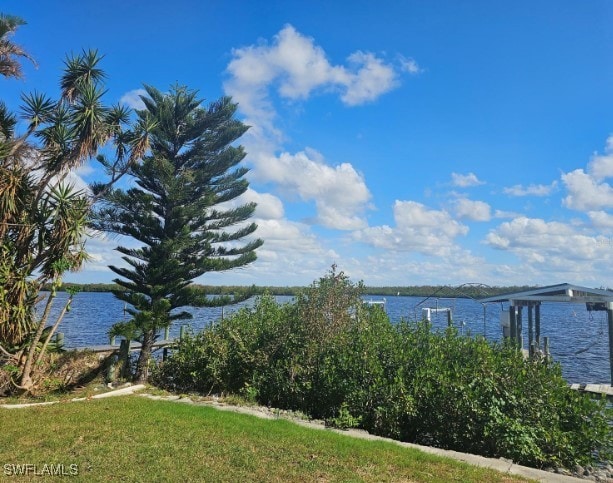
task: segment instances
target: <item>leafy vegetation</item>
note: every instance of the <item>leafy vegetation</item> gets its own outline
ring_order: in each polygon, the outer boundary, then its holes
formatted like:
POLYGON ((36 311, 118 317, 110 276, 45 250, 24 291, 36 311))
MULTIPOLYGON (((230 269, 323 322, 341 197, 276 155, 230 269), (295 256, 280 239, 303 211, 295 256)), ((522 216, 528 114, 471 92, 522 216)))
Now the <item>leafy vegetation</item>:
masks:
POLYGON ((303 292, 294 304, 278 305, 271 296, 262 296, 253 308, 246 308, 195 335, 185 338, 171 358, 161 365, 153 380, 162 387, 181 392, 240 394, 260 404, 301 411, 313 417, 326 419, 330 424, 344 427, 357 425, 373 433, 406 441, 509 459, 535 467, 572 465, 610 457, 613 441, 603 400, 596 400, 569 389, 558 365, 527 360, 511 345, 492 344, 481 338, 460 337, 454 329, 434 333, 427 322, 391 324, 383 310, 363 305, 361 298, 364 287, 352 283, 333 267, 332 271, 303 292))
POLYGON ((73 470, 71 481, 240 481, 264 482, 279 481, 356 481, 379 482, 385 481, 446 482, 452 481, 505 482, 524 481, 518 478, 384 442, 365 441, 330 432, 311 429, 283 420, 269 420, 198 406, 151 400, 139 397, 124 397, 15 410, 0 409, 0 461, 5 465, 32 464, 41 472, 46 464, 64 465, 66 474, 73 470))
POLYGON ((113 292, 117 298, 129 304, 130 321, 114 326, 114 334, 141 341, 142 346, 137 363, 135 380, 146 381, 151 351, 158 331, 169 326, 175 320, 191 318, 190 312, 174 310, 190 305, 228 304, 228 298, 209 300, 191 288, 192 279, 212 271, 224 271, 249 264, 256 259, 255 251, 263 242, 258 239, 248 239, 256 229, 256 224, 247 222, 255 210, 255 203, 229 205, 247 190, 246 168, 238 166, 245 155, 243 148, 233 144, 248 128, 234 117, 237 107, 228 97, 224 97, 204 108, 195 91, 177 85, 166 94, 146 85, 147 96, 140 96, 146 107, 137 113, 141 119, 152 118, 155 124, 150 136, 151 148, 141 163, 129 166, 128 173, 136 185, 128 190, 112 189, 103 196, 104 206, 96 212, 95 226, 101 230, 130 237, 138 242, 139 248, 117 247, 129 268, 110 266, 119 277, 113 281, 121 287, 113 292))
MULTIPOLYGON (((27 392, 32 390, 35 383, 33 373, 64 313, 70 309, 71 296, 50 330, 46 330, 51 307, 65 271, 78 269, 87 257, 84 242, 91 206, 95 199, 84 189, 77 189, 70 176, 73 171, 97 153, 99 148, 109 143, 117 147, 114 160, 99 159, 109 178, 97 186, 97 192, 102 193, 121 177, 127 168, 138 160, 147 146, 148 123, 144 118, 133 126, 129 124, 129 110, 122 106, 108 107, 102 103, 105 75, 99 65, 101 57, 95 50, 66 58, 64 71, 60 83, 62 91, 59 101, 40 93, 24 94, 20 113, 12 113, 0 100, 0 353, 4 362, 19 367, 15 387, 27 392), (35 309, 41 288, 46 284, 50 287, 41 316, 36 318, 35 309)), ((24 22, 14 17, 2 15, 0 21, 0 75, 19 77, 18 59, 28 55, 6 37, 24 22)))

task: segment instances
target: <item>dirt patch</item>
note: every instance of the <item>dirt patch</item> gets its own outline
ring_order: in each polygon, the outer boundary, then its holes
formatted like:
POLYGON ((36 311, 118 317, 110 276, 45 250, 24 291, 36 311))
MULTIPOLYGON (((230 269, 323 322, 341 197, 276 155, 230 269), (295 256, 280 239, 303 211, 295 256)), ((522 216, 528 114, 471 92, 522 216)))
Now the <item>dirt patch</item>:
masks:
MULTIPOLYGON (((98 379, 103 382, 105 370, 110 362, 109 353, 96 353, 85 351, 68 351, 60 353, 50 353, 45 356, 33 377, 35 384, 31 396, 38 397, 53 393, 69 391, 77 387, 86 385, 98 379)), ((14 385, 11 381, 15 382, 19 372, 17 368, 9 363, 0 367, 0 396, 10 395, 14 389, 14 385)))

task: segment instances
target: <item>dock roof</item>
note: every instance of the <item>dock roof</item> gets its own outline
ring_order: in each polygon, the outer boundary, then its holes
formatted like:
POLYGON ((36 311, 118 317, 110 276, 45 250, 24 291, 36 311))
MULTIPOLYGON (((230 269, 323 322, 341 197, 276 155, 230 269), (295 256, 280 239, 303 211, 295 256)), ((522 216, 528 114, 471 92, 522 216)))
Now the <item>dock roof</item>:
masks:
POLYGON ((510 293, 479 299, 480 303, 491 303, 517 301, 540 302, 600 303, 613 303, 613 291, 608 289, 596 289, 565 283, 518 292, 510 293))

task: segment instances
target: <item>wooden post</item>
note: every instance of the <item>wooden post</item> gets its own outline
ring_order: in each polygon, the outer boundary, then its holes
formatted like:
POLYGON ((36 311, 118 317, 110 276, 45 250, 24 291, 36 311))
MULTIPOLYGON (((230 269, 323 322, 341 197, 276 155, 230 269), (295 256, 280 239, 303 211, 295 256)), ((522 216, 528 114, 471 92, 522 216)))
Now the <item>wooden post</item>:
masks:
POLYGON ((447 317, 448 327, 452 327, 453 323, 452 318, 452 314, 451 309, 448 309, 447 312, 447 317))
POLYGON ((541 322, 540 317, 540 302, 537 302, 536 306, 535 307, 535 336, 537 347, 540 348, 541 325, 540 322, 541 322))
POLYGON ((515 306, 510 306, 509 308, 510 322, 510 338, 513 343, 516 339, 517 324, 516 317, 516 310, 515 306))
POLYGON ((529 353, 531 357, 534 357, 537 352, 537 347, 536 342, 534 339, 531 343, 529 350, 529 353))
POLYGON ((186 326, 184 325, 183 324, 180 328, 180 337, 179 335, 180 340, 182 340, 185 334, 185 330, 186 326))
POLYGON ((528 307, 528 338, 529 350, 530 356, 532 356, 534 352, 533 351, 534 349, 533 344, 534 340, 533 313, 533 306, 531 303, 528 307))
POLYGON ((516 327, 516 336, 517 344, 520 349, 523 347, 522 326, 522 306, 518 306, 517 308, 516 327))
POLYGON ((116 379, 116 365, 118 358, 118 357, 114 352, 110 357, 109 363, 107 369, 106 377, 105 379, 107 383, 111 383, 115 381, 116 379))
POLYGON ((164 336, 164 340, 169 340, 169 334, 170 328, 168 327, 165 328, 164 336))
POLYGON ((613 303, 609 302, 607 305, 607 313, 609 336, 609 353, 610 363, 611 381, 610 383, 613 387, 613 303))
POLYGON ((549 337, 544 337, 544 352, 546 357, 549 357, 549 337))

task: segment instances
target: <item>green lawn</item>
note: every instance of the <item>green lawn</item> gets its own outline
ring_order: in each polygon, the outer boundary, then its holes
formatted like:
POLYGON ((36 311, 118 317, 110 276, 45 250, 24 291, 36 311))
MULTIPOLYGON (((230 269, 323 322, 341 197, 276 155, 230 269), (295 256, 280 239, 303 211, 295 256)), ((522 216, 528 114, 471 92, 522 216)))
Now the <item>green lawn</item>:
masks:
POLYGON ((420 481, 507 482, 524 480, 430 455, 389 443, 360 440, 331 432, 308 429, 284 420, 270 420, 202 407, 131 396, 19 409, 0 409, 0 481, 55 481, 65 478, 33 476, 32 471, 42 473, 64 467, 64 473, 79 472, 74 478, 66 477, 65 481, 210 481, 215 482, 268 481, 420 481), (17 468, 12 465, 30 464, 30 478, 9 476, 17 468))

